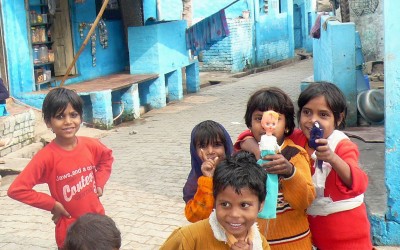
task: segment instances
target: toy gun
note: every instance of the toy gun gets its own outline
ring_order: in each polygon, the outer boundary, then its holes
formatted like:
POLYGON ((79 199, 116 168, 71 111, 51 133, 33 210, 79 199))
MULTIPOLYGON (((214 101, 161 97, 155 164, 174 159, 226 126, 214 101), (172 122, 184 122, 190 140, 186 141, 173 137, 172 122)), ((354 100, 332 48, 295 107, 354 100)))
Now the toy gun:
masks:
MULTIPOLYGON (((314 125, 310 132, 310 138, 308 143, 311 148, 316 149, 317 147, 321 145, 321 144, 316 143, 315 140, 318 139, 323 138, 323 135, 324 131, 320 124, 319 124, 317 120, 314 124, 314 125)), ((317 160, 317 166, 322 172, 322 165, 323 161, 321 160, 317 160)))

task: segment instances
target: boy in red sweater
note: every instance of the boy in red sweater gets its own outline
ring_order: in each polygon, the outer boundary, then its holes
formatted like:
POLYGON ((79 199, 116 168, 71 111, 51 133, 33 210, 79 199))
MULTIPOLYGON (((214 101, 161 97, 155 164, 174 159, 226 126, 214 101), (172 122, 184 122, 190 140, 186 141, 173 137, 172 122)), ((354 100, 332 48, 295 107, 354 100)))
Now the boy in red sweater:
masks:
POLYGON ((62 248, 68 227, 79 217, 87 213, 105 214, 104 209, 99 199, 103 192, 104 187, 110 175, 113 161, 112 151, 105 146, 96 139, 76 136, 82 122, 83 106, 83 101, 74 91, 63 88, 57 88, 50 91, 45 98, 42 110, 45 123, 56 135, 55 139, 36 154, 25 168, 10 186, 8 192, 9 197, 35 207, 49 211, 53 214, 52 219, 56 225, 55 234, 58 247, 62 248), (33 190, 34 185, 47 182, 51 195, 33 190))

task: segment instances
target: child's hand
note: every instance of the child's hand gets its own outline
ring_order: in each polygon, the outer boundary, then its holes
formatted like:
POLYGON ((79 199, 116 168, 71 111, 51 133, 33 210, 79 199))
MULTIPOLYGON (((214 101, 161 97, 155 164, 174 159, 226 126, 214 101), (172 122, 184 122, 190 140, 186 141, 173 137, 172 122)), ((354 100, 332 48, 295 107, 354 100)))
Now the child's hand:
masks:
POLYGON ((327 139, 319 139, 315 141, 321 145, 322 146, 318 146, 315 152, 317 159, 328 163, 332 166, 332 168, 338 175, 341 180, 348 188, 352 188, 353 182, 350 166, 341 158, 333 151, 329 147, 327 139))
POLYGON ((103 195, 103 191, 101 187, 98 187, 96 188, 97 192, 97 196, 100 197, 103 195))
POLYGON ((71 218, 71 215, 68 213, 60 202, 56 201, 56 202, 51 212, 53 214, 52 219, 55 224, 57 224, 58 220, 62 217, 60 216, 64 216, 68 218, 71 218))
POLYGON ((331 163, 335 155, 335 154, 329 147, 327 139, 318 139, 317 138, 316 143, 320 144, 320 146, 318 146, 315 152, 315 154, 318 160, 321 160, 326 162, 331 163))
POLYGON ((204 176, 209 177, 213 177, 215 169, 219 162, 219 157, 217 157, 213 159, 207 159, 207 156, 205 152, 201 149, 202 159, 205 159, 202 164, 201 166, 201 170, 204 176))
POLYGON ((271 174, 279 174, 284 176, 285 177, 289 177, 293 174, 294 170, 294 166, 281 154, 277 154, 273 155, 268 155, 263 158, 263 160, 267 160, 269 162, 267 162, 262 165, 267 172, 271 174))
POLYGON ((230 250, 252 250, 253 248, 253 243, 249 240, 247 241, 249 242, 247 242, 243 240, 240 240, 238 241, 231 246, 230 250))
POLYGON ((252 153, 254 154, 257 160, 260 159, 260 150, 259 145, 255 139, 253 138, 255 137, 247 137, 243 139, 243 140, 240 144, 241 149, 252 153))

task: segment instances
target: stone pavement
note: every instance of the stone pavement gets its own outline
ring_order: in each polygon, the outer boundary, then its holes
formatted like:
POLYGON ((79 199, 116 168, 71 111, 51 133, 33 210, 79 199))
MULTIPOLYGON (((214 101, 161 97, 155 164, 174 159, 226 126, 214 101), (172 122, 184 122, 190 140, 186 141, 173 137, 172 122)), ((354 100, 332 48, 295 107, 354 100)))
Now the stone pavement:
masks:
MULTIPOLYGON (((184 216, 184 203, 182 199, 182 188, 190 169, 189 143, 191 130, 198 123, 209 118, 222 123, 230 133, 233 140, 246 128, 243 117, 247 100, 250 94, 261 87, 272 86, 279 86, 296 101, 300 91, 300 82, 312 74, 312 60, 305 60, 284 67, 260 73, 202 88, 199 93, 186 95, 182 101, 169 103, 167 107, 145 113, 141 118, 110 131, 100 140, 113 150, 115 160, 111 177, 105 188, 102 200, 107 214, 115 220, 122 234, 122 249, 157 249, 176 227, 188 224, 184 216)), ((49 212, 30 207, 10 199, 6 196, 6 191, 13 177, 7 176, 0 187, 0 249, 56 249, 54 237, 54 226, 49 212)), ((374 161, 378 163, 370 174, 380 173, 376 181, 370 181, 381 186, 383 181, 383 162, 378 156, 383 157, 383 145, 362 145, 363 150, 367 150, 374 161), (377 157, 372 152, 378 153, 377 157)), ((385 196, 382 189, 373 189, 374 193, 369 196, 379 196, 375 202, 380 205, 385 196)), ((46 191, 46 186, 39 185, 36 190, 46 191)), ((378 207, 375 211, 383 213, 386 207, 378 207)))

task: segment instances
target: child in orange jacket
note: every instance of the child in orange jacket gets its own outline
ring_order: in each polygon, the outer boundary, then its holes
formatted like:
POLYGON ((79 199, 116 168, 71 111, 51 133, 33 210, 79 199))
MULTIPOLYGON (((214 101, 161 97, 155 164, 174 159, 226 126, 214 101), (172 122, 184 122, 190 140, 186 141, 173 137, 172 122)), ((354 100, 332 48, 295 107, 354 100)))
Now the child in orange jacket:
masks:
POLYGON ((261 164, 269 174, 277 174, 279 177, 279 186, 278 199, 276 205, 276 219, 258 219, 261 233, 266 237, 272 250, 309 249, 312 247, 310 230, 306 212, 307 207, 311 204, 315 197, 315 191, 311 177, 309 158, 306 151, 302 147, 295 145, 293 141, 287 137, 292 134, 295 126, 294 119, 294 106, 288 95, 278 88, 271 87, 258 90, 248 100, 245 116, 245 120, 246 124, 249 129, 246 133, 242 133, 235 144, 235 150, 241 149, 252 152, 260 158, 260 150, 257 144, 266 132, 261 123, 262 118, 265 111, 271 110, 279 113, 279 121, 276 125, 273 134, 276 138, 281 152, 274 155, 267 155, 261 159, 269 162, 261 164), (251 140, 247 140, 248 137, 252 138, 252 148, 246 147, 251 140))
POLYGON ((221 124, 211 120, 207 120, 200 123, 193 128, 191 135, 190 151, 192 168, 189 175, 186 183, 183 189, 183 198, 186 203, 185 210, 185 215, 189 222, 194 222, 207 218, 214 207, 214 200, 212 192, 212 178, 217 164, 231 154, 233 150, 232 142, 229 134, 221 124))

